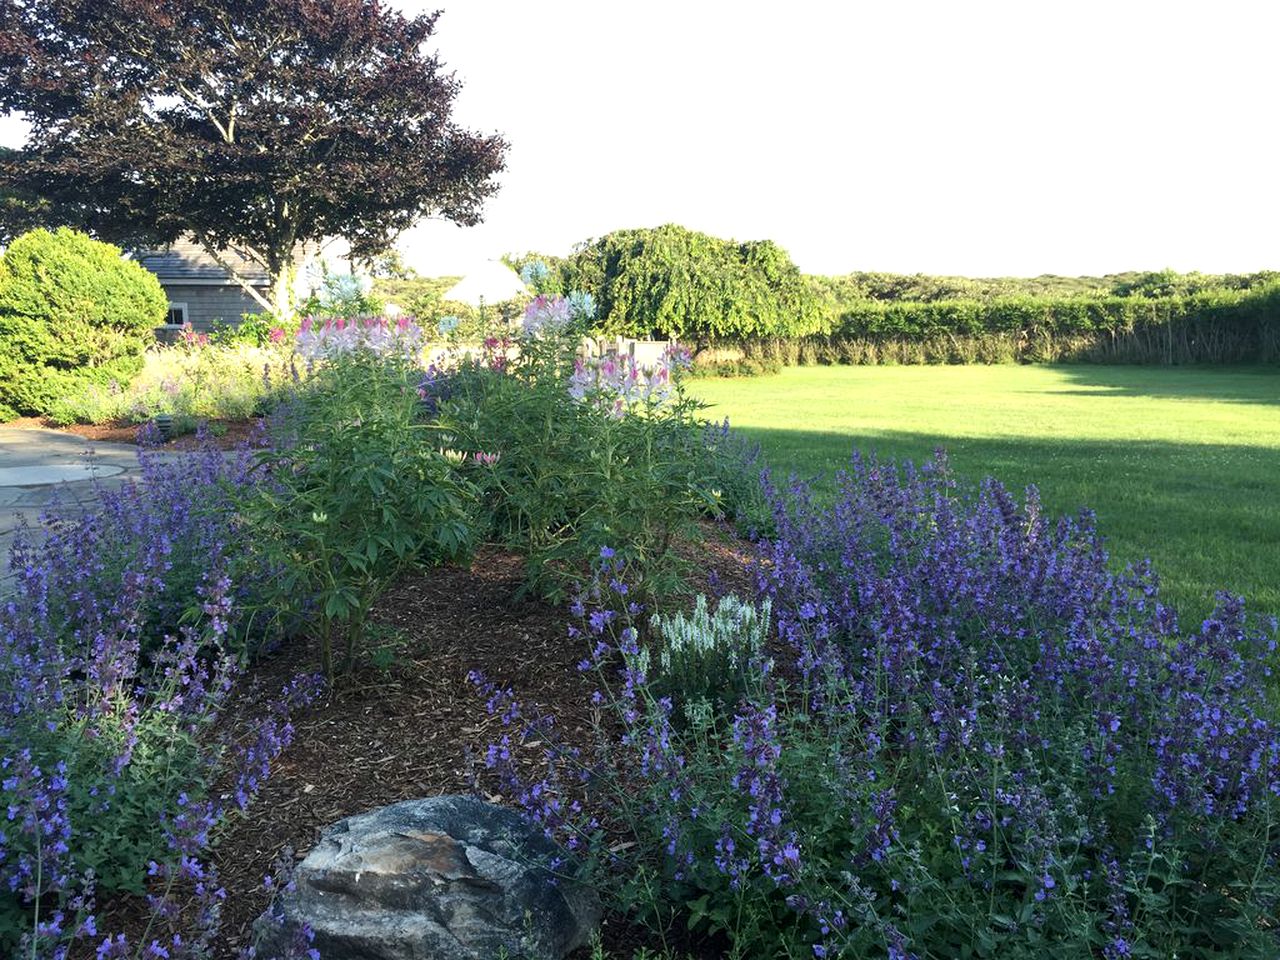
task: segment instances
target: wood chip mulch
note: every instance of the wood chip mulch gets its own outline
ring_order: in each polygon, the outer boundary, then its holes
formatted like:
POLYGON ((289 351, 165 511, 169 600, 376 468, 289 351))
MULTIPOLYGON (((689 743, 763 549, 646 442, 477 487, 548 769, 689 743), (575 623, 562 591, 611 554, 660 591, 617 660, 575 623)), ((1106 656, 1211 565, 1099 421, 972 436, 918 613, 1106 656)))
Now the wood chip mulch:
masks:
MULTIPOLYGON (((536 599, 516 599, 524 574, 522 558, 495 548, 482 548, 469 568, 441 568, 403 578, 378 601, 369 647, 384 644, 395 649, 394 662, 376 668, 368 659, 294 720, 295 737, 246 815, 230 822, 212 856, 227 894, 217 957, 231 958, 250 940, 253 920, 268 906, 261 882, 283 850, 292 849, 298 859, 311 849, 323 828, 344 817, 400 800, 471 791, 473 766, 482 768, 485 747, 502 735, 497 719, 488 716, 483 699, 466 677, 472 669, 514 690, 521 703, 553 714, 562 738, 586 745, 593 679, 580 674, 576 666, 586 652, 584 640, 568 637, 569 612, 536 599)), ((708 576, 719 591, 749 591, 748 547, 721 528, 708 526, 705 538, 680 550, 693 572, 692 589, 707 592, 708 576)), ((242 694, 227 721, 247 720, 261 713, 261 698, 319 662, 318 648, 298 641, 256 664, 248 689, 262 693, 242 694)), ((626 958, 646 939, 622 918, 610 918, 602 930, 606 946, 626 958)), ((131 928, 140 921, 137 903, 105 904, 103 929, 131 928)))
MULTIPOLYGON (((137 444, 140 425, 124 421, 114 421, 101 424, 84 424, 58 425, 39 417, 27 417, 0 423, 0 427, 15 429, 48 429, 81 437, 87 440, 132 444, 137 444)), ((220 449, 231 450, 252 439, 259 422, 257 418, 245 420, 207 420, 208 441, 220 449)), ((195 450, 203 448, 204 444, 195 434, 187 434, 175 438, 166 444, 164 449, 181 450, 195 450)))

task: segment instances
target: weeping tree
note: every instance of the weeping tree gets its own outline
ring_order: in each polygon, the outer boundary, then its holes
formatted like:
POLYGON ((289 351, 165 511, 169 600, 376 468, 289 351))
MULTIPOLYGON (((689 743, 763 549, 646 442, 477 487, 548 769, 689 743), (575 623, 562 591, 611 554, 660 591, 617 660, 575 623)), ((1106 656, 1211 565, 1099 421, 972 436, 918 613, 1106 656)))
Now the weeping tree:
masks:
POLYGON ((474 225, 502 167, 507 145, 500 136, 464 130, 450 116, 460 85, 429 49, 439 14, 408 17, 374 0, 0 0, 0 109, 25 115, 32 128, 23 149, 0 156, 0 197, 16 199, 0 206, 0 232, 10 237, 33 225, 72 225, 127 247, 163 245, 187 234, 219 261, 264 308, 283 316, 292 311, 293 273, 301 252, 327 238, 344 237, 355 259, 370 260, 386 252, 400 232, 425 216, 474 225), (265 297, 230 266, 227 249, 264 269, 272 279, 271 294, 265 297))
POLYGON ((718 238, 674 224, 656 227, 618 230, 582 244, 567 258, 531 254, 508 257, 508 264, 520 271, 541 260, 550 271, 543 282, 551 291, 566 292, 576 289, 592 293, 599 305, 599 325, 604 332, 635 337, 673 337, 702 346, 716 342, 798 337, 825 332, 829 319, 811 284, 807 282, 784 249, 769 240, 742 242, 718 238))

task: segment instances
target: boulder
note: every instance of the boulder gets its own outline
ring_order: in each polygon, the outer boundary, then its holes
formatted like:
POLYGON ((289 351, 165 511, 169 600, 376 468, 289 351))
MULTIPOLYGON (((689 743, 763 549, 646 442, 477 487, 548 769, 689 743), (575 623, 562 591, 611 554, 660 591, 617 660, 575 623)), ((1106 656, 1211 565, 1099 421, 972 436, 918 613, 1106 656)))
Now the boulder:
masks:
POLYGON ((499 957, 557 960, 588 942, 599 921, 599 905, 591 891, 562 877, 553 877, 545 865, 559 852, 556 845, 510 810, 462 795, 401 802, 340 821, 328 828, 296 870, 294 889, 282 896, 283 924, 264 914, 255 927, 259 958, 279 954, 301 924, 310 925, 321 960, 494 960, 499 957))

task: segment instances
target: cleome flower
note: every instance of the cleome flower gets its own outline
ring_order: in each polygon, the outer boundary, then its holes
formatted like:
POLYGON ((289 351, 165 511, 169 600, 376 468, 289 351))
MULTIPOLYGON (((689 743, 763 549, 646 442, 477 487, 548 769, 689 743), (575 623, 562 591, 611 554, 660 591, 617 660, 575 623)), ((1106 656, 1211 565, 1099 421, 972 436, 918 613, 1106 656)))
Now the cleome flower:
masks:
POLYGON ((367 351, 380 356, 399 356, 410 358, 417 356, 423 344, 423 331, 411 317, 403 316, 393 320, 383 317, 366 317, 349 319, 341 317, 318 321, 311 317, 305 318, 297 335, 296 343, 298 354, 309 360, 324 359, 356 351, 367 351))
POLYGON ((672 365, 666 357, 652 367, 640 366, 631 356, 618 356, 610 354, 599 358, 578 359, 569 382, 569 394, 576 400, 592 404, 613 417, 620 418, 634 408, 660 406, 670 398, 672 390, 672 365))

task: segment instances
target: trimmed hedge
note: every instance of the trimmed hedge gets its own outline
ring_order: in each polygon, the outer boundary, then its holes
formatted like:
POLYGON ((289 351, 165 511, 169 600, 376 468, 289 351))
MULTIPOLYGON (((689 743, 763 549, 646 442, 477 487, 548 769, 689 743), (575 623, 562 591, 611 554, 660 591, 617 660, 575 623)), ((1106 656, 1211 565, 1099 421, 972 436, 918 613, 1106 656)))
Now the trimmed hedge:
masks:
POLYGON ((898 364, 1035 362, 1224 363, 1280 361, 1280 273, 1269 271, 1235 275, 1179 274, 1172 271, 1115 274, 1102 277, 970 278, 864 273, 827 277, 801 274, 783 251, 770 241, 740 244, 668 224, 659 228, 616 231, 583 245, 567 258, 531 254, 507 259, 517 271, 538 259, 549 268, 542 292, 590 291, 599 305, 598 332, 647 339, 676 338, 700 347, 700 375, 749 375, 796 363, 898 364))
POLYGON ((1165 364, 1204 363, 1263 363, 1280 361, 1280 282, 1252 290, 1219 290, 1161 298, 1128 297, 998 298, 989 301, 945 300, 930 302, 866 302, 846 305, 829 333, 801 338, 758 338, 737 343, 745 359, 768 369, 783 365, 814 363, 875 364, 919 364, 1033 362, 1078 362, 1165 364))
POLYGON ((1060 300, 1070 297, 1138 297, 1159 299, 1223 290, 1244 290, 1265 286, 1280 280, 1280 271, 1266 271, 1244 274, 1226 274, 1178 273, 1171 270, 1130 272, 1100 276, 1060 276, 971 278, 967 277, 869 272, 857 272, 836 276, 809 275, 805 277, 826 303, 837 311, 855 301, 926 302, 961 300, 987 301, 1003 297, 1030 297, 1060 300))
POLYGON ((46 414, 55 400, 86 382, 128 381, 141 369, 143 350, 166 315, 168 301, 156 277, 138 264, 123 259, 120 249, 64 227, 52 232, 40 228, 15 239, 0 261, 0 417, 46 414))

